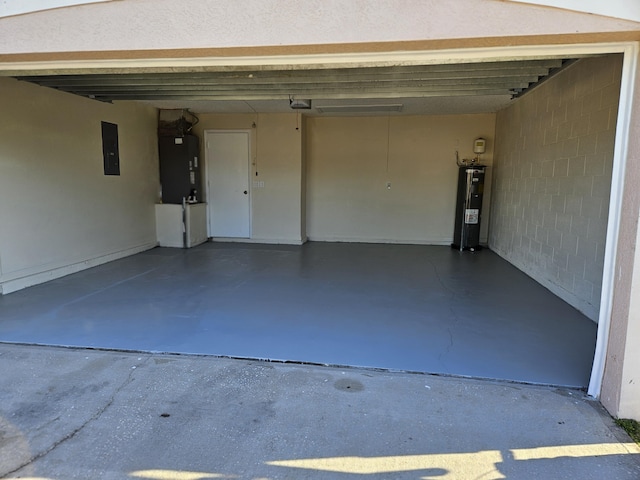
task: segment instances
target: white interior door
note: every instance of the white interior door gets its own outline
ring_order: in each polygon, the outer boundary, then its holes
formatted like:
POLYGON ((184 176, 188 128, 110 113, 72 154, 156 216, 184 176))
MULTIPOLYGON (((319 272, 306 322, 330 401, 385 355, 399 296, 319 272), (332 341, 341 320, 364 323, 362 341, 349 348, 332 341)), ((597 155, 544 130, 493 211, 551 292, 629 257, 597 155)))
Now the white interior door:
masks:
POLYGON ((250 202, 249 179, 250 145, 249 131, 206 131, 205 136, 207 175, 207 192, 209 236, 214 237, 237 238, 250 238, 250 202))

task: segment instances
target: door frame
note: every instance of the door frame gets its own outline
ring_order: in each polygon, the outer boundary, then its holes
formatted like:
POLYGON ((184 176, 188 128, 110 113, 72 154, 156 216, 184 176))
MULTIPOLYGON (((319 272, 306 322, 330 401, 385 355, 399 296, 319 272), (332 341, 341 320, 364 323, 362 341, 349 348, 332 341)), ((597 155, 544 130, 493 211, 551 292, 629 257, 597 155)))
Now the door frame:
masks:
POLYGON ((249 197, 249 237, 215 237, 230 242, 234 241, 238 242, 250 240, 253 234, 252 226, 253 222, 253 204, 252 200, 253 196, 251 186, 252 164, 251 160, 252 156, 252 144, 253 142, 251 129, 205 129, 203 132, 204 168, 205 188, 205 198, 207 205, 207 210, 206 214, 207 220, 207 234, 210 239, 214 238, 212 234, 210 215, 211 202, 209 174, 210 170, 210 160, 208 152, 208 140, 211 135, 218 133, 243 133, 247 134, 249 155, 247 159, 248 165, 248 171, 247 186, 249 197))

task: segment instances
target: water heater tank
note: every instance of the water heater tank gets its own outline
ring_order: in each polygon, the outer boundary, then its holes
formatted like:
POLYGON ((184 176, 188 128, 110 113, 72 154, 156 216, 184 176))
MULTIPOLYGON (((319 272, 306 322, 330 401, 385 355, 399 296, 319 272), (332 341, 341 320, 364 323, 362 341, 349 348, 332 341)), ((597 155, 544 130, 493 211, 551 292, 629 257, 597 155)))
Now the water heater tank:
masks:
POLYGON ((457 199, 455 221, 454 236, 453 241, 451 246, 461 251, 466 250, 474 251, 480 249, 480 226, 484 184, 485 166, 461 166, 459 170, 457 199))

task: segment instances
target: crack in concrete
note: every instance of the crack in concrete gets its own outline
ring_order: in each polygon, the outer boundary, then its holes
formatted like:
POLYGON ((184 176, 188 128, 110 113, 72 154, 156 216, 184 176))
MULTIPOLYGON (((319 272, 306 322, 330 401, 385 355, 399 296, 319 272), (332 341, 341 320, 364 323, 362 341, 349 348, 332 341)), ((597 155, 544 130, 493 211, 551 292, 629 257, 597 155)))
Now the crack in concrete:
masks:
POLYGON ((444 360, 444 357, 448 356, 454 344, 454 341, 452 332, 450 328, 446 328, 447 332, 449 336, 449 343, 445 349, 445 351, 439 354, 438 356, 438 360, 446 369, 446 364, 444 360))
MULTIPOLYGON (((441 286, 450 293, 450 301, 454 301, 456 297, 460 294, 460 292, 446 284, 440 274, 437 267, 433 261, 429 260, 429 262, 433 269, 436 278, 441 286)), ((444 358, 448 356, 454 344, 454 338, 451 327, 447 327, 447 332, 449 336, 449 343, 443 352, 438 355, 438 360, 446 369, 446 365, 444 358)), ((452 326, 458 325, 460 318, 455 310, 453 305, 449 304, 449 310, 453 318, 452 326)))
POLYGON ((456 295, 460 293, 448 285, 446 283, 441 276, 437 266, 436 265, 432 260, 428 260, 428 261, 432 268, 436 278, 438 282, 443 288, 444 289, 448 291, 453 295, 456 295))
MULTIPOLYGON (((117 395, 127 386, 133 381, 133 375, 139 367, 147 363, 150 357, 146 357, 143 361, 138 364, 133 366, 126 378, 113 392, 105 404, 83 423, 63 437, 54 442, 50 447, 45 450, 33 455, 24 463, 11 471, 0 473, 0 478, 4 478, 8 476, 16 473, 44 457, 53 451, 61 445, 74 437, 88 425, 102 416, 106 411, 114 402, 117 395)), ((47 425, 53 422, 51 420, 47 425)), ((58 415, 57 419, 61 418, 58 415)))

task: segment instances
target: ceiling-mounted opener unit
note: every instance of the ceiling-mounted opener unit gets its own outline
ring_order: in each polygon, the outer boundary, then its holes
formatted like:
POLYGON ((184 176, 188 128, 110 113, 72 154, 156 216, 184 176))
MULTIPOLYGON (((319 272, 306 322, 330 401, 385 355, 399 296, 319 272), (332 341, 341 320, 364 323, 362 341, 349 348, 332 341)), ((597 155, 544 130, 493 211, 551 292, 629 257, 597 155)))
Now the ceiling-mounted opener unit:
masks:
POLYGON ((298 99, 291 97, 289 99, 289 105, 291 109, 299 110, 300 109, 311 109, 311 99, 298 99))

